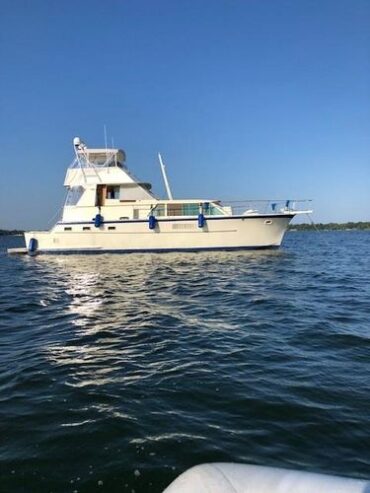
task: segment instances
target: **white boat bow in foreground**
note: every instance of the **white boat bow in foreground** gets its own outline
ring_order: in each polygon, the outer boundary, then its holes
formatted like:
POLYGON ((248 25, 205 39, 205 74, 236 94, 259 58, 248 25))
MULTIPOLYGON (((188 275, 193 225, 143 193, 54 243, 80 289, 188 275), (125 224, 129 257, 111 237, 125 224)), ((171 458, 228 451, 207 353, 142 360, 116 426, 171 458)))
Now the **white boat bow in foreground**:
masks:
POLYGON ((210 463, 193 467, 178 477, 163 493, 370 493, 370 482, 363 480, 354 479, 322 474, 269 467, 232 463, 210 463))

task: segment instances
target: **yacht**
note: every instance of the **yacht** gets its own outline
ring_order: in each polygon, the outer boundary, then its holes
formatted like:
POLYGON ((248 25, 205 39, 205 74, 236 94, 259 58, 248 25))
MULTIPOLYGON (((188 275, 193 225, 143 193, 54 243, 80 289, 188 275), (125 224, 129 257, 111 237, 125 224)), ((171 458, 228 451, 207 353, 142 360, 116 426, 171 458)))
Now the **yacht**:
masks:
POLYGON ((75 157, 67 170, 64 183, 67 193, 61 217, 49 231, 30 231, 25 233, 26 248, 29 254, 46 253, 157 252, 180 251, 254 249, 279 247, 289 224, 295 215, 312 211, 297 209, 296 204, 304 201, 256 201, 225 203, 210 198, 190 199, 173 199, 164 164, 159 154, 163 177, 168 197, 164 201, 153 194, 150 184, 137 179, 126 166, 126 158, 124 150, 109 148, 89 148, 77 136, 73 141, 75 157))

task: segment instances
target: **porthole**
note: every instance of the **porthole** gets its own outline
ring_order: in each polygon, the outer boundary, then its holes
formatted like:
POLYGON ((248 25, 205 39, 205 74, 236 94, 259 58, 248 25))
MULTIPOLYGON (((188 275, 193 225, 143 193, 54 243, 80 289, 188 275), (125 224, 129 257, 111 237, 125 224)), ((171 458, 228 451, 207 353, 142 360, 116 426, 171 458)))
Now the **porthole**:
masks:
POLYGON ((83 231, 90 231, 91 228, 89 227, 83 227, 83 231))
POLYGON ((64 227, 64 231, 70 231, 73 229, 70 227, 64 227))
POLYGON ((110 226, 109 225, 108 230, 114 230, 117 228, 114 226, 110 226))
POLYGON ((269 220, 265 220, 264 223, 266 225, 270 225, 274 222, 273 221, 268 219, 269 220))

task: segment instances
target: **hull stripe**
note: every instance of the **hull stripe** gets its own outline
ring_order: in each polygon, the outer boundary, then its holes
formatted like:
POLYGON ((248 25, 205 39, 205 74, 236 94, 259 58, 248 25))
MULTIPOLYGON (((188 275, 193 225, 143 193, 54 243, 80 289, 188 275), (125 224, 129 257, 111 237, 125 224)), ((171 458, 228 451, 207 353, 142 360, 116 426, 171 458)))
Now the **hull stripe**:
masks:
POLYGON ((205 247, 199 248, 195 247, 191 248, 186 248, 142 249, 76 249, 47 249, 37 250, 37 254, 92 254, 119 253, 123 254, 144 253, 160 253, 183 252, 219 251, 232 251, 255 250, 259 250, 278 249, 280 245, 266 245, 264 246, 248 246, 226 247, 205 247))

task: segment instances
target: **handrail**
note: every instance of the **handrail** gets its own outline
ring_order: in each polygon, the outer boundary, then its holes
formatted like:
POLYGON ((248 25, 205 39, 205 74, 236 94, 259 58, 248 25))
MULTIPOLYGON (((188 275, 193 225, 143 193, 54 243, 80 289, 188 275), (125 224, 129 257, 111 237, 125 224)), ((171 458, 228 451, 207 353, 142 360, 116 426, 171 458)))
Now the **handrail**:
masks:
MULTIPOLYGON (((312 200, 304 200, 300 199, 296 200, 266 200, 258 199, 256 200, 220 201, 212 201, 214 202, 194 200, 194 202, 185 202, 184 205, 189 206, 199 206, 190 212, 189 208, 180 208, 182 204, 177 201, 173 205, 177 212, 168 215, 168 208, 172 204, 169 202, 154 201, 150 204, 141 204, 134 201, 129 203, 108 204, 108 207, 116 207, 131 216, 130 211, 135 210, 140 211, 140 217, 148 217, 152 215, 159 217, 174 217, 178 216, 187 217, 194 217, 201 213, 205 216, 223 215, 232 216, 267 214, 271 215, 278 214, 288 214, 307 213, 311 212, 311 208, 312 200), (220 209, 220 215, 214 210, 209 208, 206 204, 214 204, 215 208, 220 209)), ((82 209, 89 209, 92 207, 91 206, 78 206, 82 209)))
POLYGON ((251 214, 267 214, 288 213, 307 212, 311 210, 312 206, 312 200, 310 199, 302 200, 304 199, 290 199, 270 200, 272 199, 264 200, 258 199, 256 200, 232 201, 221 201, 221 207, 230 207, 232 215, 237 215, 242 214, 246 215, 251 214))

